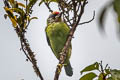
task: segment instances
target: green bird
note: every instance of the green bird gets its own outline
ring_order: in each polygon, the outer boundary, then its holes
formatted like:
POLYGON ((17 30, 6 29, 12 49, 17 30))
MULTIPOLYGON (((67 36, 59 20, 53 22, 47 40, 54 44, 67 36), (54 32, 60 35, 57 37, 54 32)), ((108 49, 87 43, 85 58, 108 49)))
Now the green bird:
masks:
MULTIPOLYGON (((47 26, 45 30, 48 43, 48 44, 52 50, 57 59, 61 58, 60 57, 60 53, 62 50, 64 46, 66 41, 69 34, 70 28, 62 21, 61 17, 62 13, 56 12, 52 12, 54 13, 50 14, 49 18, 47 20, 47 26)), ((65 62, 64 61, 64 66, 66 74, 66 75, 71 76, 73 75, 73 73, 71 65, 69 59, 71 55, 72 46, 70 44, 68 51, 65 62)))

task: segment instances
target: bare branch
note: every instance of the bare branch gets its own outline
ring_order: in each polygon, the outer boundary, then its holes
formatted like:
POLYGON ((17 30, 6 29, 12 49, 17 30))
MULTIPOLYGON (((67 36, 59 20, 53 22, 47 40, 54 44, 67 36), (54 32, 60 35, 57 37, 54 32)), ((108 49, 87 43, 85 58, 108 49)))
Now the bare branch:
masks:
POLYGON ((44 3, 51 13, 54 11, 50 8, 49 4, 51 4, 44 1, 44 3))
POLYGON ((91 20, 84 22, 77 24, 80 25, 92 22, 94 20, 95 16, 95 12, 94 10, 93 17, 91 20))

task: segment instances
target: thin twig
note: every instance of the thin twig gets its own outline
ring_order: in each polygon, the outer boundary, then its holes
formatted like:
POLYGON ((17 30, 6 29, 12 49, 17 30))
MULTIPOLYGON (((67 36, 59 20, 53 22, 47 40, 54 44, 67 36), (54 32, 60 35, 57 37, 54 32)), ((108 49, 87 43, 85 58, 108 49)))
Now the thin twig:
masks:
POLYGON ((95 16, 95 12, 94 10, 93 17, 91 20, 80 23, 77 25, 80 25, 92 22, 94 20, 95 16))
POLYGON ((44 1, 44 3, 51 13, 54 11, 50 8, 49 4, 51 4, 44 1))
POLYGON ((100 64, 101 71, 103 78, 101 79, 106 80, 106 75, 105 75, 102 63, 102 60, 100 64))

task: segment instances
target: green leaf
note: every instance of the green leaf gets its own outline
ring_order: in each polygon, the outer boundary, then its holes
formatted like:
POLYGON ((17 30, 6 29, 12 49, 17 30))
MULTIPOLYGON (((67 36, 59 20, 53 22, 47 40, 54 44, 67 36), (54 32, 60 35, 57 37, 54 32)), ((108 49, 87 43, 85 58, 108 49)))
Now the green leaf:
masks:
POLYGON ((113 80, 112 77, 108 77, 107 80, 113 80))
POLYGON ((8 15, 6 13, 5 15, 4 13, 4 17, 6 20, 8 15))
POLYGON ((41 0, 39 4, 39 6, 45 1, 41 0))
POLYGON ((30 1, 28 5, 27 6, 27 13, 30 13, 31 9, 33 6, 38 0, 28 0, 30 1))
POLYGON ((11 8, 12 11, 17 13, 22 16, 26 15, 25 14, 24 10, 20 8, 11 8))
POLYGON ((104 25, 106 17, 107 10, 113 5, 112 1, 110 2, 102 8, 100 14, 99 19, 98 17, 99 30, 104 33, 105 32, 104 29, 105 31, 104 27, 106 27, 104 25))
POLYGON ((80 80, 92 80, 96 77, 98 76, 94 73, 92 72, 91 72, 89 73, 88 73, 81 77, 80 80))
POLYGON ((34 17, 30 18, 30 20, 35 19, 39 19, 37 17, 34 17))
POLYGON ((28 5, 28 9, 34 5, 37 1, 38 0, 31 0, 28 5))
POLYGON ((13 0, 8 0, 13 7, 15 1, 13 0))
POLYGON ((24 9, 18 8, 11 8, 11 10, 21 15, 24 15, 26 13, 22 10, 24 9))
POLYGON ((12 9, 11 11, 11 8, 4 7, 5 11, 6 11, 8 16, 12 23, 14 28, 16 28, 17 24, 16 20, 16 16, 14 16, 13 11, 12 9))
POLYGON ((106 74, 110 74, 110 69, 105 69, 106 74))
POLYGON ((110 72, 112 76, 111 76, 113 80, 120 80, 120 70, 113 69, 115 70, 111 70, 110 72))
POLYGON ((14 0, 8 0, 9 2, 14 4, 14 0))
POLYGON ((58 0, 41 0, 41 1, 49 3, 51 2, 55 2, 58 3, 60 1, 58 0))
POLYGON ((47 1, 54 2, 58 2, 60 0, 49 0, 47 1))
POLYGON ((98 80, 104 80, 104 78, 102 77, 106 76, 104 77, 108 76, 104 73, 100 73, 98 77, 98 80))
POLYGON ((18 5, 24 8, 26 8, 24 4, 20 3, 17 3, 18 5))
POLYGON ((15 19, 14 18, 10 18, 11 21, 14 28, 18 27, 17 26, 17 23, 15 19))
POLYGON ((80 73, 83 74, 81 73, 94 70, 98 70, 99 68, 99 64, 100 63, 96 62, 95 63, 88 66, 83 69, 80 73))
POLYGON ((120 0, 114 0, 113 4, 115 12, 117 13, 118 17, 118 21, 120 24, 120 0))
POLYGON ((18 8, 18 5, 16 0, 9 0, 10 4, 12 7, 13 8, 18 8))
POLYGON ((10 9, 6 7, 4 7, 5 11, 7 12, 8 16, 14 18, 13 11, 10 9))
POLYGON ((99 27, 101 31, 104 31, 104 24, 105 20, 106 16, 105 18, 106 15, 107 7, 106 5, 102 10, 99 17, 99 27))

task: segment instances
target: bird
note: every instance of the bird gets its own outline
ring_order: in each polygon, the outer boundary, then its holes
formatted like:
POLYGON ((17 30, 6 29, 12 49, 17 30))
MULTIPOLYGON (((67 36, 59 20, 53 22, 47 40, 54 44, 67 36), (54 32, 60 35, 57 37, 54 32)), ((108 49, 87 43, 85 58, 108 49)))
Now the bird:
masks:
MULTIPOLYGON (((46 35, 46 37, 48 44, 50 47, 52 51, 58 60, 59 60, 60 56, 60 52, 61 52, 67 40, 68 34, 69 36, 70 28, 71 27, 67 26, 67 24, 62 20, 61 15, 62 17, 62 11, 61 13, 57 11, 53 11, 55 12, 52 12, 49 16, 47 20, 47 25, 45 29, 46 35)), ((70 63, 70 59, 69 61, 71 54, 72 46, 70 42, 70 47, 69 45, 66 57, 64 64, 64 67, 66 75, 71 77, 73 75, 73 71, 72 67, 70 63)))

